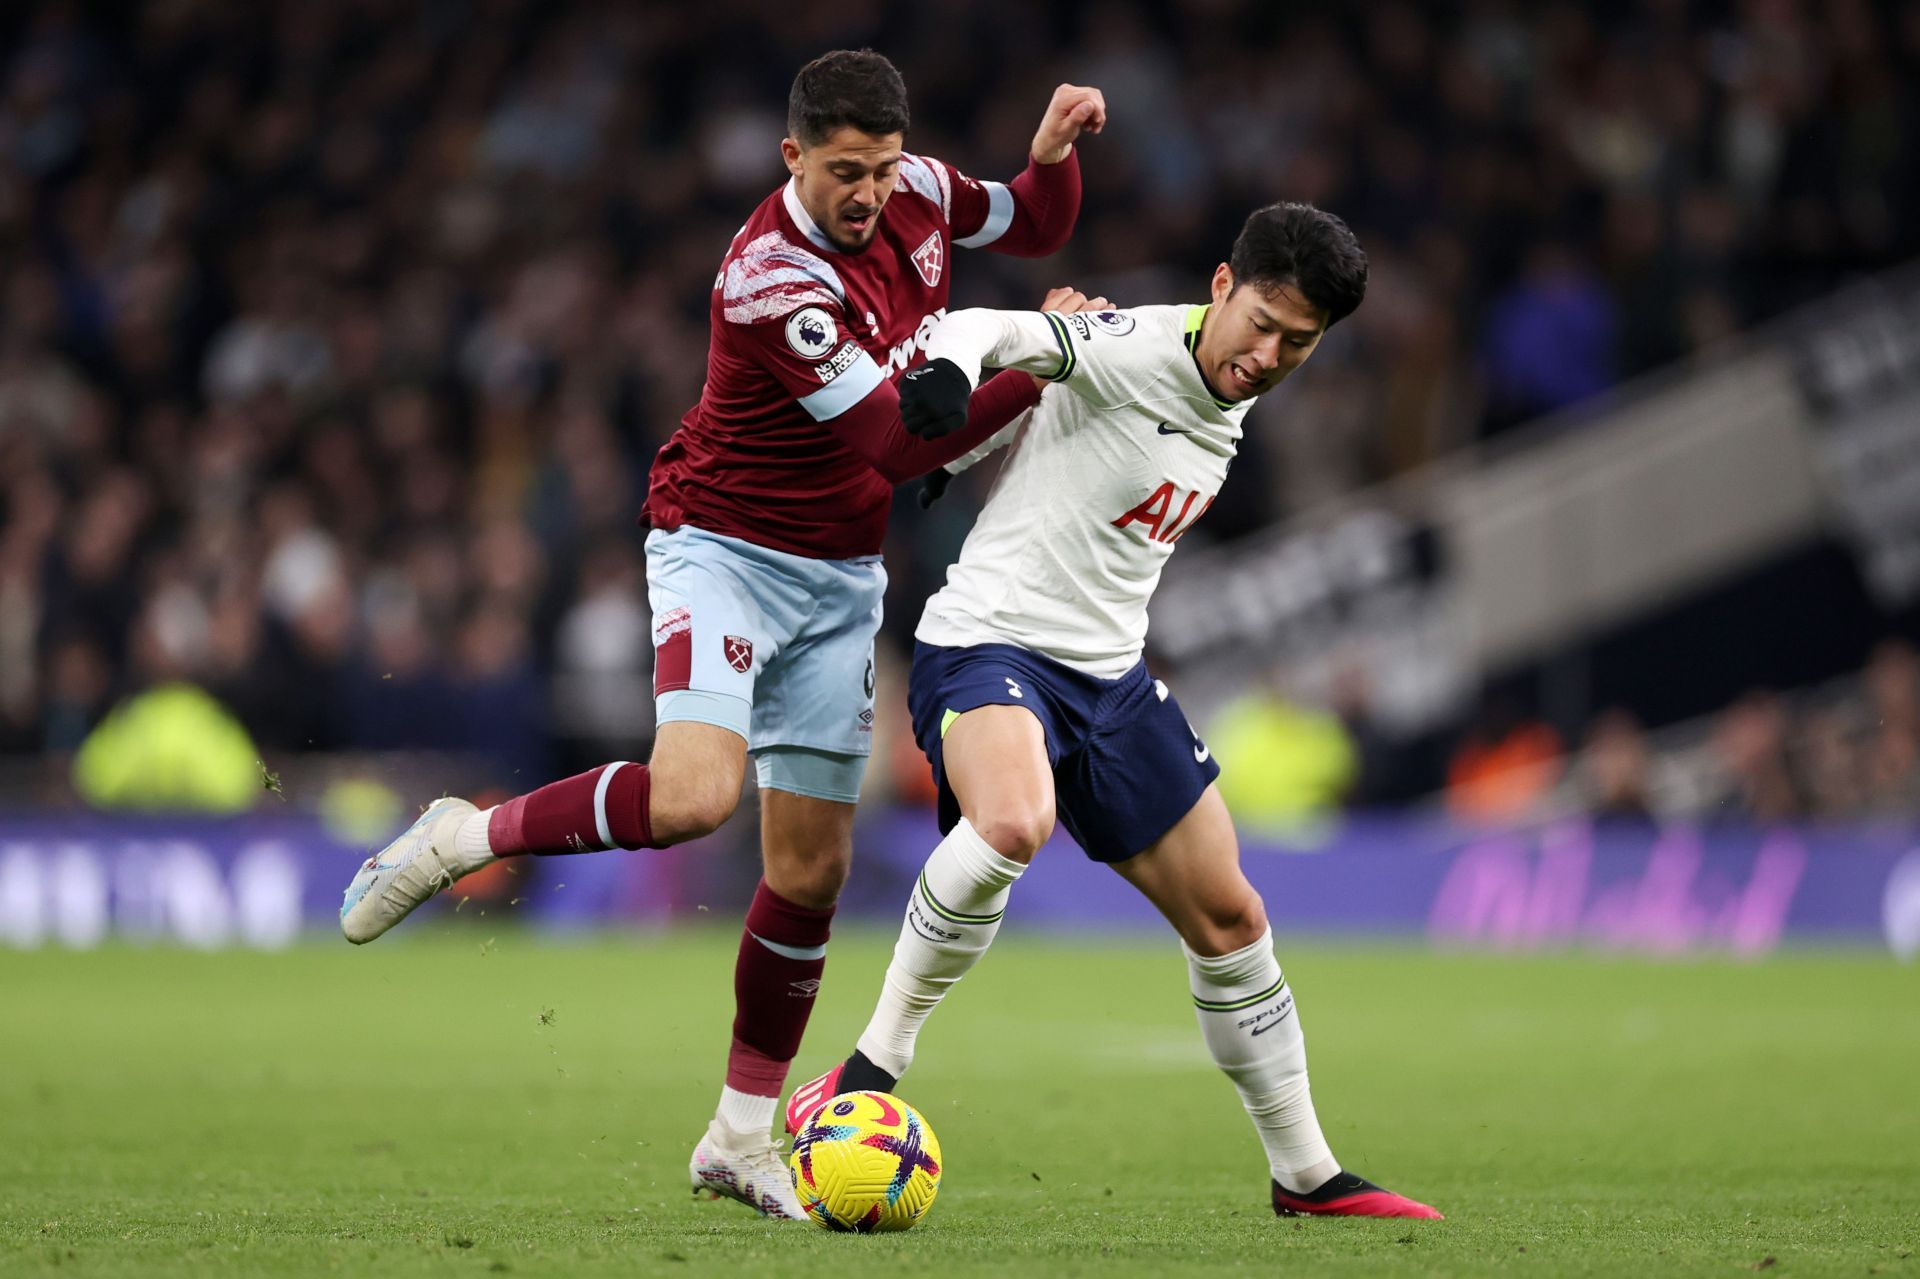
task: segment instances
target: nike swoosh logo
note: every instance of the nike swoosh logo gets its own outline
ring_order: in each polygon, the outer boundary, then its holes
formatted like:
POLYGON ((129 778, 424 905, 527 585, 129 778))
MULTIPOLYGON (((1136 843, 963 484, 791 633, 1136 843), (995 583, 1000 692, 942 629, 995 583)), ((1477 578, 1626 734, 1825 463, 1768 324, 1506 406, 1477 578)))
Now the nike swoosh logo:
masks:
POLYGON ((1183 435, 1192 434, 1189 430, 1172 427, 1169 423, 1163 422, 1157 426, 1157 433, 1161 435, 1183 435))
POLYGON ((1203 744, 1197 742, 1194 747, 1194 758, 1197 763, 1202 763, 1206 762, 1210 755, 1210 749, 1203 744))

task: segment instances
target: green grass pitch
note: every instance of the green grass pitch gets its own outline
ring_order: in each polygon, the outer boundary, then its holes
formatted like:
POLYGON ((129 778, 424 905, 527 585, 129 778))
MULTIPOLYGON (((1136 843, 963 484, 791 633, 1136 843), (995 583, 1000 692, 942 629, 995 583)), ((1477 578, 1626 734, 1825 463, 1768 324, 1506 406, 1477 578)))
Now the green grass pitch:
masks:
MULTIPOLYGON (((845 1238, 689 1197, 684 1164, 717 1093, 730 1015, 731 931, 693 931, 561 944, 432 921, 365 949, 317 942, 280 955, 138 951, 0 953, 0 1274, 263 1275, 965 1275, 1219 1273, 1315 1275, 1920 1274, 1920 972, 1873 953, 1794 953, 1759 963, 1433 954, 1420 949, 1283 940, 1282 957, 1305 1015, 1318 1106, 1336 1153, 1350 1167, 1443 1208, 1447 1222, 1277 1221, 1267 1209, 1264 1160, 1229 1086, 1204 1057, 1172 940, 1041 941, 1017 923, 931 1024, 903 1093, 927 1114, 945 1147, 947 1178, 927 1220, 907 1235, 845 1238)), ((853 932, 838 941, 796 1083, 845 1050, 865 1020, 891 938, 853 932)))

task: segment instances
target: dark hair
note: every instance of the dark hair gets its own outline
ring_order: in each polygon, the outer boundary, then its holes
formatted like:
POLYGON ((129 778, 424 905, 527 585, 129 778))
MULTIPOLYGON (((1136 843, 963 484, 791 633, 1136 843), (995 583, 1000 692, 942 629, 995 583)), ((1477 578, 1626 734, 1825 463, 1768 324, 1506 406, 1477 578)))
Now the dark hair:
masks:
POLYGON ((813 60, 799 70, 790 89, 787 121, 788 135, 806 147, 818 143, 839 127, 850 126, 870 135, 906 132, 910 122, 906 88, 900 73, 885 56, 869 49, 832 51, 813 60))
POLYGON ((1368 277, 1368 260, 1354 235, 1341 218, 1304 203, 1278 203, 1252 212, 1232 247, 1229 263, 1236 287, 1244 283, 1266 290, 1292 284, 1315 306, 1327 311, 1329 326, 1351 314, 1363 299, 1368 277))

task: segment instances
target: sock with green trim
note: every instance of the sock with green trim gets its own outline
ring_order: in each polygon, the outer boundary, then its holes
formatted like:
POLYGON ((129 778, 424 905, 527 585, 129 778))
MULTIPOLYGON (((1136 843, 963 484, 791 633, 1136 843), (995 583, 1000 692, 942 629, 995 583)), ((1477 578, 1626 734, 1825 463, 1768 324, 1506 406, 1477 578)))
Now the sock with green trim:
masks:
POLYGON ((916 1037, 925 1021, 949 989, 965 975, 989 947, 999 927, 1011 886, 1026 866, 1001 855, 963 818, 930 855, 911 895, 901 933, 871 1021, 857 1043, 860 1053, 897 1080, 912 1062, 916 1037))
POLYGON ((1203 1037, 1216 1064, 1233 1082, 1267 1152, 1273 1178, 1289 1190, 1311 1189, 1339 1170, 1317 1122, 1309 1088, 1304 1040, 1293 996, 1275 956, 1270 929, 1254 944, 1220 957, 1202 956, 1185 947, 1191 988, 1203 1037))

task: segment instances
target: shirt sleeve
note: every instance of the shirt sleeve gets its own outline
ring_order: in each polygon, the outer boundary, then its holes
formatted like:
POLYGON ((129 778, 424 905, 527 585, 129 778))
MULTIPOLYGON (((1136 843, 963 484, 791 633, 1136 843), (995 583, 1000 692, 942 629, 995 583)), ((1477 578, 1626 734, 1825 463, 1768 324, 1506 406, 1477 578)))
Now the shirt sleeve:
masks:
POLYGON ((1040 312, 968 308, 950 313, 936 326, 924 352, 928 361, 944 358, 958 366, 974 384, 978 381, 983 366, 1016 369, 1049 379, 1057 379, 1070 371, 1070 350, 1056 316, 1040 312))
POLYGON ((781 314, 733 325, 735 333, 759 365, 816 421, 827 422, 846 412, 887 380, 875 360, 851 337, 839 302, 814 301, 781 314))
POLYGON ((1010 183, 978 180, 937 159, 913 156, 902 167, 903 177, 914 190, 924 189, 943 206, 953 243, 960 247, 989 249, 1014 256, 1037 257, 1054 253, 1069 240, 1082 201, 1077 149, 1056 165, 1043 165, 1029 157, 1027 168, 1010 183))
POLYGON ((977 380, 982 367, 1017 369, 1051 381, 1064 383, 1077 395, 1095 405, 1106 407, 1117 384, 1116 362, 1121 358, 1117 336, 1132 332, 1133 318, 1124 312, 1062 315, 1056 313, 969 308, 954 312, 940 322, 925 350, 928 359, 949 359, 971 378, 977 380))

